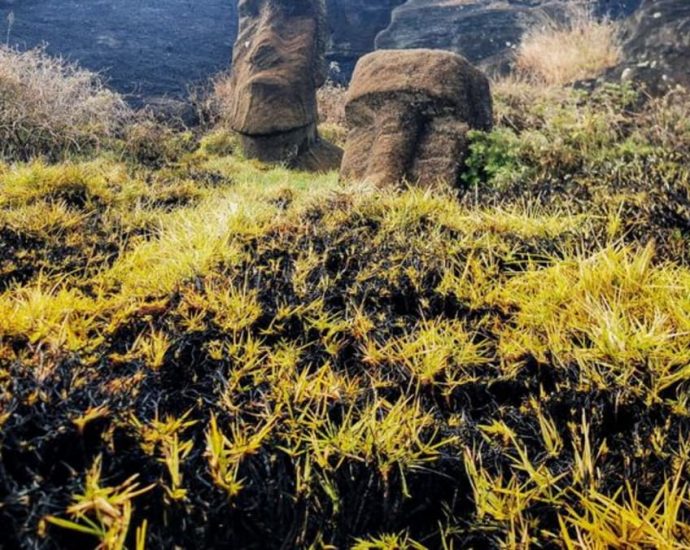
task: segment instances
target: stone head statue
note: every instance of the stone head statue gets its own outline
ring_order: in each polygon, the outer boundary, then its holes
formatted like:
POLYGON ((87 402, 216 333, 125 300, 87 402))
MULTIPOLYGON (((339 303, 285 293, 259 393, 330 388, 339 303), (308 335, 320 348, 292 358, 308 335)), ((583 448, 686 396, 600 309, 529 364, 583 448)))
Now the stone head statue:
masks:
POLYGON ((231 127, 241 135, 246 155, 266 161, 289 162, 300 155, 318 140, 316 129, 317 118, 316 89, 324 83, 327 70, 325 63, 325 9, 323 0, 239 0, 239 34, 234 47, 231 85, 233 89, 230 122, 231 127))
POLYGON ((458 54, 437 50, 379 50, 363 57, 357 64, 348 94, 346 111, 349 133, 341 171, 343 179, 366 180, 378 185, 406 181, 427 186, 442 182, 455 185, 460 178, 468 148, 467 135, 470 129, 487 130, 492 127, 492 103, 488 78, 458 54))

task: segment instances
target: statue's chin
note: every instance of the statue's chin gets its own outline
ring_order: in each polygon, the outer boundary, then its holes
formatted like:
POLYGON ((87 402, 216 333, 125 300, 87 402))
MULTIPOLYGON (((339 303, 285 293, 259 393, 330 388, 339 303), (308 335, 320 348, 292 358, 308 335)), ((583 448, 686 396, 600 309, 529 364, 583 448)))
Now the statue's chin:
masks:
POLYGON ((301 112, 283 112, 284 120, 278 121, 266 115, 260 109, 256 112, 249 112, 243 119, 243 123, 239 125, 233 125, 233 129, 242 134, 250 136, 268 136, 291 133, 297 131, 315 124, 315 120, 309 120, 303 117, 301 112), (289 124, 284 123, 289 120, 289 124))
POLYGON ((315 100, 303 94, 296 94, 294 88, 291 89, 276 81, 262 82, 253 81, 247 85, 251 88, 237 95, 236 103, 234 107, 233 126, 236 131, 249 135, 271 135, 291 132, 314 124, 315 100))
POLYGON ((304 127, 292 129, 268 135, 261 135, 241 134, 242 145, 244 152, 248 157, 257 159, 267 162, 289 162, 296 157, 318 139, 315 123, 304 127))

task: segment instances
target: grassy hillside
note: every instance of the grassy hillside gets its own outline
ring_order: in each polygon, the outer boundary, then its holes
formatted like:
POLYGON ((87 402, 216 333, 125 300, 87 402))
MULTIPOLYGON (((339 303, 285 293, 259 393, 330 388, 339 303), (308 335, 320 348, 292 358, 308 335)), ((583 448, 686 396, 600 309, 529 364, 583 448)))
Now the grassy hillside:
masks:
POLYGON ((353 548, 357 549, 529 547, 592 548, 681 548, 690 545, 689 457, 690 311, 690 131, 687 95, 644 102, 635 90, 611 86, 593 94, 510 79, 495 85, 498 126, 492 134, 474 134, 468 174, 462 189, 371 188, 338 182, 337 174, 306 175, 245 160, 222 129, 196 135, 141 122, 101 145, 42 161, 9 159, 0 166, 0 529, 5 547, 86 548, 353 548))

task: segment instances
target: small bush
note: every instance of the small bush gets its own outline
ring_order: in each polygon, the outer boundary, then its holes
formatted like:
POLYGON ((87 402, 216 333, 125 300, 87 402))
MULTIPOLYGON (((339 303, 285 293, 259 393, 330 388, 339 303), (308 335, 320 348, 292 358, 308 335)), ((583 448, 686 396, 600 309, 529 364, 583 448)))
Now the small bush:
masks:
POLYGON ((568 109, 576 109, 579 98, 579 94, 570 87, 550 85, 538 85, 521 75, 513 74, 494 80, 491 85, 492 93, 494 100, 494 117, 496 126, 510 127, 517 132, 542 128, 553 115, 556 110, 568 109))
POLYGON ((130 110, 121 96, 107 89, 100 76, 59 58, 51 57, 41 48, 23 52, 0 46, 0 155, 6 158, 27 158, 40 155, 56 158, 68 153, 96 147, 116 134, 130 115, 130 110))
POLYGON ((197 98, 198 110, 201 114, 200 118, 206 121, 209 126, 226 123, 229 119, 229 107, 232 101, 232 90, 230 72, 222 72, 210 81, 205 90, 199 93, 197 98))
POLYGON ((328 81, 317 93, 317 99, 319 115, 319 119, 321 123, 343 126, 346 126, 345 111, 347 88, 328 81))
POLYGON ((217 128, 204 136, 201 140, 199 149, 203 153, 215 156, 227 156, 232 154, 239 149, 239 138, 236 134, 226 129, 217 128))
POLYGON ((673 151, 690 151, 690 91, 676 90, 663 97, 650 99, 638 117, 636 129, 641 139, 646 140, 655 145, 673 151))
POLYGON ((463 181, 471 188, 476 190, 488 182, 497 187, 501 187, 503 182, 511 181, 519 176, 523 168, 520 165, 519 156, 520 146, 519 139, 513 131, 504 128, 500 128, 490 133, 475 131, 470 132, 470 153, 466 162, 466 170, 462 177, 463 181))
POLYGON ((154 167, 159 167, 172 162, 178 161, 184 154, 192 151, 195 142, 192 132, 182 132, 150 117, 145 113, 141 113, 138 119, 125 129, 123 145, 125 155, 132 160, 144 165, 154 167))
POLYGON ((517 70, 531 77, 549 84, 564 84, 584 79, 596 77, 606 69, 617 64, 622 56, 621 42, 617 25, 609 20, 600 20, 595 17, 586 5, 576 4, 570 9, 566 21, 547 20, 544 25, 528 30, 517 52, 517 70))

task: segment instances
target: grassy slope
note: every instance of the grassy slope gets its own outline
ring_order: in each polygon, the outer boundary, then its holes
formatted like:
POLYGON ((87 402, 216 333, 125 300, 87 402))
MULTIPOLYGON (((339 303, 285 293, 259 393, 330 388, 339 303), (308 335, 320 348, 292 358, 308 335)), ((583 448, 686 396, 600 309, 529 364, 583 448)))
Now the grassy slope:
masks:
POLYGON ((380 190, 338 184, 336 175, 308 176, 202 150, 155 170, 104 156, 49 166, 37 162, 2 167, 0 190, 0 529, 10 542, 64 547, 102 540, 106 548, 133 547, 147 539, 149 547, 303 547, 307 545, 368 548, 540 546, 672 548, 690 544, 688 488, 690 344, 690 274, 687 251, 688 170, 682 147, 690 132, 677 126, 669 105, 641 115, 626 114, 630 99, 618 91, 588 103, 568 94, 534 100, 518 87, 498 92, 499 131, 475 138, 470 184, 477 189, 458 199, 452 191, 380 190))

